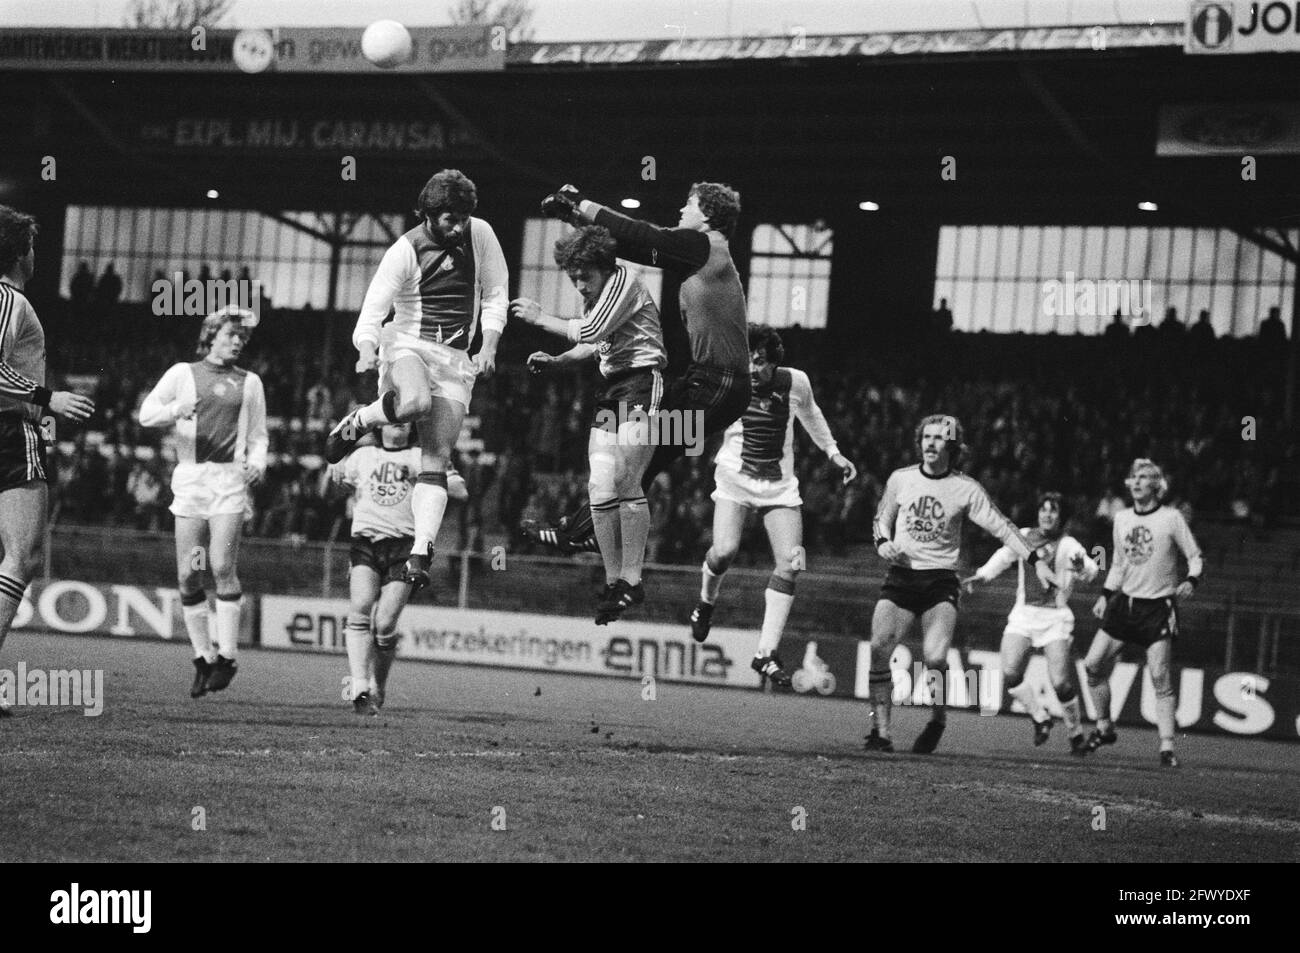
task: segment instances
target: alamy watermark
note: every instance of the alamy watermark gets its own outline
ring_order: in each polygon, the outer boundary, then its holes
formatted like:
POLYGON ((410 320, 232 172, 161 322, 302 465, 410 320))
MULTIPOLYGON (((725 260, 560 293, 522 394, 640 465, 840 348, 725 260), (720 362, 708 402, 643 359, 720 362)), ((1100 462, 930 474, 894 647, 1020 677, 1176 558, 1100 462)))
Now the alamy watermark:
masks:
POLYGON ((1152 321, 1152 281, 1144 279, 1105 279, 1077 278, 1074 272, 1066 271, 1064 281, 1053 279, 1042 284, 1042 305, 1044 314, 1053 317, 1097 317, 1108 318, 1116 315, 1138 324, 1152 321))
POLYGON ((263 297, 261 279, 210 279, 186 278, 183 272, 176 272, 169 278, 158 278, 151 284, 153 313, 158 316, 206 316, 230 305, 250 310, 260 320, 263 297))
POLYGON ((639 446, 684 446, 686 455, 692 457, 702 455, 706 438, 703 411, 675 409, 647 412, 641 404, 628 405, 627 401, 620 401, 617 411, 603 407, 596 412, 593 428, 617 435, 619 444, 639 446))
POLYGON ((102 715, 104 701, 103 670, 28 669, 25 662, 20 662, 16 670, 0 669, 0 703, 7 707, 80 707, 88 718, 102 715))

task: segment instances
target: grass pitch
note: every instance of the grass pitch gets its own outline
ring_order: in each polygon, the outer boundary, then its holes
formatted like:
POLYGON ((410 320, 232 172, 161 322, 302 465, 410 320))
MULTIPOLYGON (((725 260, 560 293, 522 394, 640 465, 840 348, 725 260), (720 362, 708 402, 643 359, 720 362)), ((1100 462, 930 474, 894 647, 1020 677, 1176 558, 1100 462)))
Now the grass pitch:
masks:
MULTIPOLYGON (((643 700, 640 681, 397 662, 384 714, 360 719, 338 698, 343 658, 245 650, 234 685, 222 694, 191 701, 189 648, 174 643, 18 633, 5 644, 2 667, 104 669, 104 714, 86 718, 79 709, 22 708, 0 723, 0 861, 528 861, 1294 861, 1300 858, 1300 763, 1291 744, 1195 735, 1180 738, 1181 770, 1159 768, 1154 731, 1121 728, 1119 744, 1081 762, 1070 757, 1059 727, 1046 747, 1033 749, 1027 719, 954 714, 938 751, 931 756, 864 753, 865 707, 855 702, 658 683, 654 700, 643 700)), ((896 741, 903 752, 923 725, 925 711, 896 709, 896 741)))

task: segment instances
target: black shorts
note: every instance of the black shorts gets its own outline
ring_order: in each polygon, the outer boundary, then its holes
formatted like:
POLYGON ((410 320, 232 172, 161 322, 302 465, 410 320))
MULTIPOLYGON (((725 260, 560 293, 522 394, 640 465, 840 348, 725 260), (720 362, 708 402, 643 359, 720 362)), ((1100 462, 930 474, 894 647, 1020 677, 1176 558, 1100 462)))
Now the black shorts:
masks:
POLYGON ((350 553, 350 565, 354 567, 359 566, 366 566, 374 570, 380 577, 382 585, 392 582, 402 582, 402 574, 405 563, 411 552, 415 540, 411 537, 386 538, 375 540, 362 536, 353 536, 351 540, 350 553))
POLYGON ((942 569, 918 570, 891 565, 880 592, 880 598, 889 600, 901 608, 918 615, 941 603, 948 602, 955 608, 959 607, 960 585, 955 571, 942 569))
MULTIPOLYGON (((701 364, 693 364, 669 385, 663 405, 664 410, 701 415, 703 428, 692 425, 691 432, 701 440, 721 434, 745 413, 751 400, 751 382, 749 374, 701 364)), ((646 486, 680 457, 704 450, 702 445, 691 447, 682 441, 658 445, 642 481, 646 486)))
POLYGON ((37 424, 16 413, 0 413, 0 492, 21 486, 33 480, 47 481, 46 457, 47 447, 45 437, 37 424))
POLYGON ((1177 609, 1173 598, 1147 599, 1130 597, 1119 593, 1110 599, 1102 621, 1101 629, 1108 635, 1121 641, 1147 647, 1162 639, 1175 637, 1178 629, 1177 609))
POLYGON ((664 395, 664 380, 661 372, 653 368, 634 368, 617 372, 609 377, 603 378, 597 388, 593 414, 592 429, 612 429, 625 422, 634 410, 651 416, 660 410, 664 395))

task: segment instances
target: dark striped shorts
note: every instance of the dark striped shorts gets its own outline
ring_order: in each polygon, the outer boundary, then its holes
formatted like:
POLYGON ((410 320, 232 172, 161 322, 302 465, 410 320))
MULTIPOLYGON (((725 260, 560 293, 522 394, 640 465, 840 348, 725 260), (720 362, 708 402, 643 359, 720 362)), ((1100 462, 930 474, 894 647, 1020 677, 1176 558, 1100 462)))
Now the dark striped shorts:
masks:
POLYGON ((6 413, 0 415, 0 492, 19 487, 33 480, 47 481, 46 459, 48 448, 44 435, 37 424, 18 414, 6 413))

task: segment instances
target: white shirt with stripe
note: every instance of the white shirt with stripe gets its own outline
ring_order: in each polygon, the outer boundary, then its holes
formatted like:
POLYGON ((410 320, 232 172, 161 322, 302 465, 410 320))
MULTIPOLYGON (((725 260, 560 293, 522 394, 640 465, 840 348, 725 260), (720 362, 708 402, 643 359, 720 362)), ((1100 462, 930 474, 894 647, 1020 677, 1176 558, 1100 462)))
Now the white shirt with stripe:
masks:
POLYGON ((45 338, 43 328, 32 306, 22 291, 5 281, 0 279, 0 412, 17 413, 30 422, 40 422, 43 408, 34 403, 38 390, 44 388, 46 369, 45 338))
MULTIPOLYGON (((379 346, 382 326, 392 311, 394 320, 385 329, 391 336, 391 343, 386 336, 385 344, 409 345, 429 338, 421 333, 423 315, 421 290, 422 276, 416 249, 404 234, 385 253, 368 288, 353 335, 353 344, 359 348, 363 342, 379 346)), ((506 326, 508 297, 508 267, 498 240, 491 226, 483 220, 471 217, 469 224, 475 276, 473 312, 470 318, 465 348, 473 338, 480 319, 484 330, 502 332, 506 326)))
POLYGON ((777 369, 771 388, 754 388, 749 409, 726 429, 722 446, 716 457, 716 465, 737 473, 749 471, 757 478, 762 479, 760 473, 770 471, 774 476, 779 462, 779 480, 784 481, 794 478, 794 423, 797 418, 814 443, 829 457, 835 456, 839 450, 828 423, 815 400, 809 376, 799 369, 782 367, 777 369), (788 374, 788 385, 784 387, 782 378, 788 374), (776 443, 778 432, 782 443, 776 443))
MULTIPOLYGON (((1018 579, 1016 607, 1028 605, 1053 608, 1067 607, 1076 580, 1091 581, 1099 573, 1099 565, 1089 557, 1082 544, 1067 533, 1054 541, 1049 541, 1039 552, 1040 557, 1028 573, 1026 561, 1009 546, 1000 547, 974 575, 983 583, 994 579, 1013 564, 1018 564, 1018 579), (1080 556, 1082 567, 1077 573, 1072 567, 1073 561, 1080 556)), ((1022 533, 1030 533, 1030 528, 1021 528, 1022 533)))
POLYGON ((607 280, 596 302, 590 307, 584 307, 584 317, 567 321, 568 340, 581 344, 596 345, 601 375, 607 377, 618 372, 635 368, 663 369, 668 364, 658 307, 638 274, 622 265, 617 265, 607 280))
MULTIPOLYGON (((152 427, 175 425, 177 464, 192 464, 209 461, 198 459, 198 446, 218 446, 229 440, 229 434, 199 432, 209 418, 202 413, 200 405, 203 400, 224 399, 224 395, 199 393, 191 363, 178 363, 170 368, 144 400, 138 413, 141 426, 152 427), (177 419, 178 408, 187 403, 195 405, 195 413, 187 419, 177 419)), ((260 473, 265 472, 269 440, 266 421, 266 406, 263 386, 259 376, 251 371, 243 371, 243 386, 236 424, 232 463, 246 465, 260 473)), ((221 420, 225 418, 218 416, 210 419, 221 420)))

